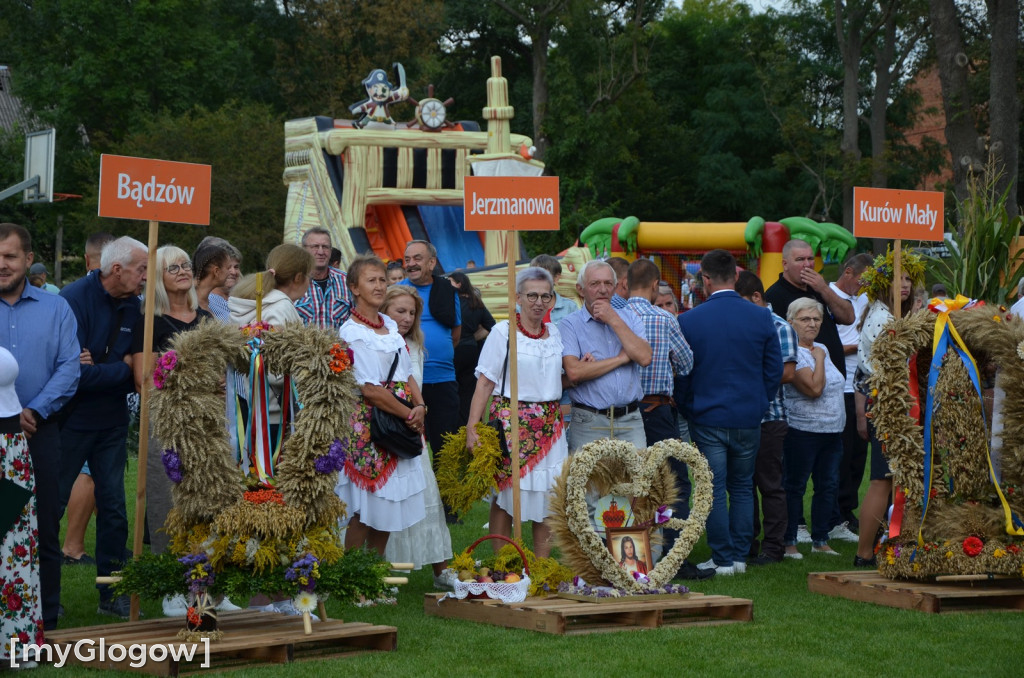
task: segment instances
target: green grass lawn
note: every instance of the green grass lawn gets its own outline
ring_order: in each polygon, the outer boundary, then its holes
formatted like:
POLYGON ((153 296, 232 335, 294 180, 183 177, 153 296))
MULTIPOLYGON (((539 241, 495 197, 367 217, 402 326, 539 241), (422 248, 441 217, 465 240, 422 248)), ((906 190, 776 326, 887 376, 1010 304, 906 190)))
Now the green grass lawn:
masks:
MULTIPOLYGON (((423 594, 434 589, 429 569, 411 573, 409 584, 400 588, 397 607, 358 608, 327 602, 328 614, 336 618, 398 627, 398 650, 327 661, 274 665, 236 671, 232 675, 257 677, 343 675, 378 676, 498 676, 505 678, 536 676, 775 676, 1024 676, 1024 659, 1018 644, 1024 633, 1024 614, 1009 612, 933 615, 812 594, 807 591, 808 572, 850 569, 856 545, 839 541, 833 544, 843 557, 810 556, 808 544, 800 546, 806 558, 761 568, 748 568, 747 574, 691 584, 695 591, 753 599, 755 621, 712 627, 677 628, 564 637, 424 616, 423 594)), ((81 566, 63 568, 63 597, 66 613, 60 628, 110 623, 112 618, 96 615, 97 595, 92 582, 95 571, 81 566)), ((488 511, 482 502, 465 518, 465 524, 451 527, 454 546, 459 551, 483 534, 488 511)), ((96 670, 41 667, 31 676, 96 676, 96 670)), ((134 514, 135 460, 129 469, 129 518, 134 514)), ((159 601, 143 601, 143 610, 148 618, 160 617, 159 601)), ((711 557, 703 539, 690 557, 696 563, 711 557)), ((93 553, 94 538, 91 528, 86 541, 88 553, 93 553)))

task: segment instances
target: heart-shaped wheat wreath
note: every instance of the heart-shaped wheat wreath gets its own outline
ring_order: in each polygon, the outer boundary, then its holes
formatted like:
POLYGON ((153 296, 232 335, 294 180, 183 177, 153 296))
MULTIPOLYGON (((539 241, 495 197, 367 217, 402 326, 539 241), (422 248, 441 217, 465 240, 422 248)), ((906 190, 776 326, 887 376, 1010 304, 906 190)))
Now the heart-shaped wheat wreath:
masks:
POLYGON ((591 582, 602 580, 615 587, 634 592, 661 587, 670 582, 702 533, 712 504, 712 474, 705 458, 693 445, 676 440, 665 440, 641 451, 629 442, 603 439, 585 445, 573 454, 554 491, 549 520, 555 540, 561 550, 563 562, 576 574, 591 582), (678 493, 674 476, 666 460, 674 457, 688 465, 693 475, 693 505, 688 519, 671 518, 658 527, 679 530, 680 535, 671 549, 648 574, 648 583, 638 582, 618 564, 591 524, 586 499, 588 486, 603 494, 610 493, 634 498, 633 508, 635 520, 641 523, 652 519, 656 510, 663 505, 672 505, 678 493))

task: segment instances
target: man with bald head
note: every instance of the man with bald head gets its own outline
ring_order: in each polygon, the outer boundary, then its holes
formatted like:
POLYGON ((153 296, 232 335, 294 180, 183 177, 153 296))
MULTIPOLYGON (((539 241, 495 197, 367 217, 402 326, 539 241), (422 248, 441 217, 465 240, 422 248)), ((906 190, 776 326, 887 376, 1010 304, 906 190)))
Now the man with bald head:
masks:
POLYGON ((829 356, 841 374, 846 375, 846 368, 843 345, 836 324, 852 324, 855 320, 854 309, 850 302, 836 293, 819 273, 814 270, 814 252, 809 244, 801 240, 794 239, 787 242, 783 248, 783 271, 776 282, 767 289, 764 297, 776 315, 785 318, 790 303, 801 297, 809 297, 821 303, 827 310, 815 341, 824 344, 828 350, 829 356))

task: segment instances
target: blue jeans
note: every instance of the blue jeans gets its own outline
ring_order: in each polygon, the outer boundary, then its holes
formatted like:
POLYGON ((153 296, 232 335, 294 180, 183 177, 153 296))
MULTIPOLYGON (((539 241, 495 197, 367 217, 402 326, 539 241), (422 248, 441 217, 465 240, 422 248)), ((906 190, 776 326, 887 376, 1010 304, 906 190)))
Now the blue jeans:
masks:
POLYGON ((715 564, 719 566, 730 566, 735 562, 744 563, 753 537, 753 478, 760 439, 760 428, 741 429, 709 427, 691 423, 690 432, 694 443, 707 460, 713 475, 713 505, 706 524, 707 539, 715 564))
POLYGON ((786 545, 795 545, 798 522, 803 512, 803 500, 808 479, 813 478, 814 490, 811 506, 811 536, 814 546, 822 546, 827 543, 834 503, 839 481, 839 469, 843 453, 841 433, 815 433, 803 431, 790 427, 784 445, 785 481, 786 498, 788 509, 788 522, 784 539, 786 545))
MULTIPOLYGON (((93 431, 81 431, 65 428, 61 430, 60 514, 64 512, 75 481, 83 464, 88 460, 95 485, 95 498, 97 511, 95 556, 98 576, 110 576, 130 555, 126 548, 128 529, 124 484, 127 459, 126 445, 127 425, 93 431)), ((98 585, 101 601, 110 600, 112 593, 107 585, 98 585)))

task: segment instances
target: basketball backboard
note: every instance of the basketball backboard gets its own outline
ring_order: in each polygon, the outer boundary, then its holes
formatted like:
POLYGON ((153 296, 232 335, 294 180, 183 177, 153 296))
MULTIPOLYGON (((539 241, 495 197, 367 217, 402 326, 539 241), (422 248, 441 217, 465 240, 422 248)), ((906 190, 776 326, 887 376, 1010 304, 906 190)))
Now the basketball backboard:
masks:
POLYGON ((38 203, 53 203, 53 182, 55 147, 55 129, 49 129, 30 133, 26 135, 25 169, 25 179, 29 180, 37 176, 39 177, 38 185, 25 190, 23 202, 27 204, 38 203))

